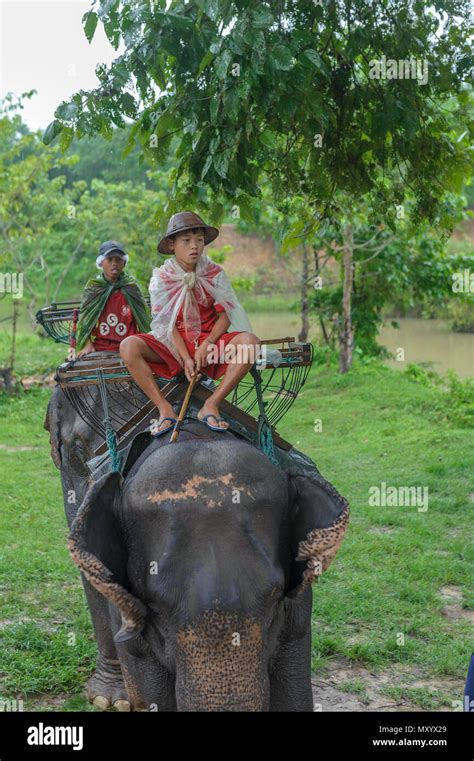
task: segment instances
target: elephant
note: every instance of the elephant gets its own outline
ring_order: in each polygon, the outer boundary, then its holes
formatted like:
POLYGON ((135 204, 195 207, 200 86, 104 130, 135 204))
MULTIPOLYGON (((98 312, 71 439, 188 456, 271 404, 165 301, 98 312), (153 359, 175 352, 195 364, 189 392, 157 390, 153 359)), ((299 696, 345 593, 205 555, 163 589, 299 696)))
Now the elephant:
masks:
POLYGON ((278 467, 257 447, 230 431, 213 433, 204 424, 192 419, 183 426, 177 443, 169 443, 169 437, 151 438, 139 446, 121 473, 108 473, 91 482, 86 464, 99 440, 57 387, 50 401, 45 426, 50 432, 52 458, 60 469, 69 529, 69 555, 80 569, 99 650, 96 672, 87 683, 87 696, 103 709, 113 705, 122 710, 155 711, 312 711, 311 666, 312 583, 328 568, 340 546, 348 524, 349 505, 306 456, 294 449, 288 454, 277 448, 278 467))

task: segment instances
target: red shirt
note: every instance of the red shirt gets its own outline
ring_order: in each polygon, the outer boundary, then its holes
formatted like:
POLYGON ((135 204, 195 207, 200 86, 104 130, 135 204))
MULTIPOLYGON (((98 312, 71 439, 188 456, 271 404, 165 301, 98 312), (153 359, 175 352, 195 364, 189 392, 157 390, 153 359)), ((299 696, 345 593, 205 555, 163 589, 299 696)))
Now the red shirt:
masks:
POLYGON ((111 295, 107 301, 105 306, 91 335, 96 351, 118 351, 120 343, 123 339, 129 335, 133 335, 139 332, 134 319, 132 311, 122 291, 123 290, 115 290, 111 295))
MULTIPOLYGON (((211 295, 207 295, 207 304, 205 305, 198 302, 199 311, 201 323, 201 335, 210 333, 218 317, 219 313, 225 312, 224 307, 217 303, 213 303, 211 295)), ((177 315, 176 323, 176 327, 184 339, 186 338, 185 331, 185 326, 183 318, 183 305, 177 315)))
MULTIPOLYGON (((211 295, 207 294, 207 304, 198 304, 201 323, 201 332, 196 342, 186 339, 183 317, 183 307, 179 310, 176 321, 176 326, 183 339, 191 357, 194 358, 196 349, 210 333, 220 313, 225 312, 224 307, 217 303, 213 303, 211 295)), ((155 374, 165 378, 171 378, 181 372, 182 368, 180 364, 165 345, 154 337, 151 333, 144 333, 139 336, 157 355, 157 362, 147 362, 155 374)), ((205 370, 206 375, 214 379, 219 378, 225 373, 227 366, 225 362, 209 364, 205 370)), ((222 350, 240 331, 226 332, 215 342, 222 350)))

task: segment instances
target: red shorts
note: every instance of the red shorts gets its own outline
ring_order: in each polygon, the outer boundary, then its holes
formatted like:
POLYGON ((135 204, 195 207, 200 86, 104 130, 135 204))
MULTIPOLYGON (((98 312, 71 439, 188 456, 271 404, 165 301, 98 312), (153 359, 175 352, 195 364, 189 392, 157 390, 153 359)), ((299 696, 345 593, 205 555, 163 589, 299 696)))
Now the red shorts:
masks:
MULTIPOLYGON (((160 362, 148 362, 151 368, 156 375, 166 378, 171 378, 183 371, 183 367, 179 363, 164 344, 156 339, 151 333, 138 333, 134 336, 141 339, 163 360, 160 362)), ((209 364, 201 370, 209 377, 213 379, 217 379, 224 375, 228 365, 226 362, 209 364)), ((225 347, 233 337, 244 331, 233 331, 235 332, 225 333, 220 337, 216 343, 217 349, 219 354, 224 351, 225 347)), ((194 358, 195 351, 195 347, 194 343, 189 341, 183 336, 184 341, 191 357, 194 358)), ((209 334, 201 334, 198 340, 199 346, 209 334)))

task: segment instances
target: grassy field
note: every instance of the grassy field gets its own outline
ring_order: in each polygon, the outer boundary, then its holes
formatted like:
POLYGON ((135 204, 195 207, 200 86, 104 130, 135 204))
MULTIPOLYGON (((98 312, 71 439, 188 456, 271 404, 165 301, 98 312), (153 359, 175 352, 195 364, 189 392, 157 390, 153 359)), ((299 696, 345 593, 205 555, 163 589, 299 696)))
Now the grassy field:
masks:
MULTIPOLYGON (((377 675, 405 669, 418 675, 417 686, 401 688, 389 683, 382 689, 388 700, 407 701, 421 708, 452 710, 452 700, 460 699, 471 652, 474 609, 471 536, 474 487, 472 476, 473 428, 468 424, 472 416, 452 413, 472 406, 471 391, 442 390, 424 372, 399 373, 375 363, 358 363, 350 374, 341 377, 334 368, 316 363, 304 388, 287 418, 278 426, 280 433, 313 458, 323 475, 351 502, 351 521, 345 543, 328 571, 314 587, 313 638, 313 669, 317 677, 336 659, 343 658, 377 675), (415 506, 370 507, 368 490, 384 481, 387 485, 428 487, 430 504, 424 513, 415 506)), ((94 667, 96 648, 77 568, 70 562, 66 548, 67 527, 63 512, 59 476, 50 459, 48 437, 42 426, 49 392, 40 388, 11 399, 0 393, 0 481, 3 517, 0 527, 0 583, 2 598, 0 629, 0 698, 23 699, 25 710, 93 710, 83 698, 83 685, 94 667)), ((22 336, 19 369, 24 374, 47 372, 64 356, 64 348, 38 338, 22 336)), ((348 693, 364 695, 364 681, 346 681, 340 688, 348 693)))

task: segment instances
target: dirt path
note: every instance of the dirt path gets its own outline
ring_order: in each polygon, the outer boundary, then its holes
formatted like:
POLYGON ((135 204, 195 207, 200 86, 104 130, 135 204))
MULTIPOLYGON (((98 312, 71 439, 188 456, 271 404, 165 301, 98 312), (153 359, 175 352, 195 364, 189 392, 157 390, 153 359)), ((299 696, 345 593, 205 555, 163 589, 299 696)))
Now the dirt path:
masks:
POLYGON ((321 676, 313 677, 312 681, 315 710, 320 711, 356 712, 361 711, 407 712, 414 711, 452 711, 460 708, 456 702, 463 700, 464 683, 454 678, 440 677, 429 679, 423 678, 420 670, 415 667, 394 665, 393 669, 377 672, 369 670, 363 665, 344 657, 339 657, 331 662, 321 676), (394 689, 401 694, 395 697, 388 695, 385 691, 394 689), (421 705, 413 700, 413 695, 417 695, 421 705))
MULTIPOLYGON (((361 664, 344 657, 340 657, 331 661, 322 674, 312 677, 313 695, 316 712, 364 712, 371 711, 394 712, 431 711, 438 712, 460 710, 456 701, 462 701, 464 685, 460 680, 444 677, 428 679, 422 677, 421 670, 415 667, 394 665, 393 669, 378 672, 372 671, 361 664), (401 693, 395 697, 386 694, 385 690, 395 689, 401 693), (418 696, 419 704, 413 699, 413 695, 418 696), (433 701, 431 706, 426 701, 433 701)), ((72 711, 97 710, 88 704, 81 691, 75 695, 65 693, 57 695, 43 694, 25 700, 24 711, 72 711)))

